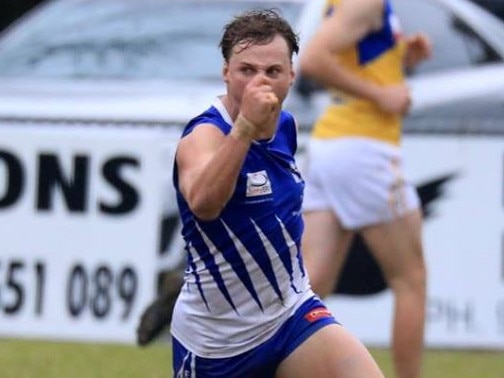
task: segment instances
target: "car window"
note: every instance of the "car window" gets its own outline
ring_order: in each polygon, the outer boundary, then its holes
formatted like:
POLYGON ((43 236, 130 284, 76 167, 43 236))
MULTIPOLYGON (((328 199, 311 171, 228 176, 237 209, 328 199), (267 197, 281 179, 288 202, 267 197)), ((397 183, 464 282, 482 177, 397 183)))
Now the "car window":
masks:
POLYGON ((406 35, 415 32, 422 31, 430 37, 433 43, 433 54, 431 59, 421 64, 411 74, 457 68, 468 67, 502 60, 489 44, 482 39, 468 24, 440 3, 426 0, 402 0, 394 2, 394 6, 397 12, 406 35))
POLYGON ((479 5, 487 10, 491 12, 504 21, 504 1, 500 0, 471 0, 475 3, 479 5))
POLYGON ((60 3, 26 23, 23 31, 15 35, 4 45, 0 44, 0 76, 96 78, 119 78, 123 79, 150 78, 213 80, 221 80, 220 75, 222 60, 218 45, 224 24, 235 14, 247 9, 260 7, 279 8, 287 19, 294 23, 299 17, 302 6, 301 2, 253 1, 198 1, 194 0, 172 1, 149 0, 135 1, 111 0, 74 0, 60 3))

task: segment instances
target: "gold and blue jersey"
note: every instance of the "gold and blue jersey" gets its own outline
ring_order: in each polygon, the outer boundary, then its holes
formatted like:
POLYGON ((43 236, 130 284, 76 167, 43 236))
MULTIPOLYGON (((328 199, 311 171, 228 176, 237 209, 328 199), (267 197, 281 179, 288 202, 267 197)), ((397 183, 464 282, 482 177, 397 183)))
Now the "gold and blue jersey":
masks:
MULTIPOLYGON (((404 81, 403 67, 404 45, 401 41, 401 32, 398 20, 394 13, 389 0, 384 0, 383 20, 381 29, 367 35, 353 47, 334 56, 341 65, 356 75, 379 85, 389 85, 398 84, 404 81)), ((387 113, 378 108, 373 102, 360 98, 356 98, 335 90, 330 92, 335 100, 326 110, 317 121, 312 132, 313 137, 322 139, 354 136, 371 138, 399 145, 402 125, 400 115, 387 113)), ((327 16, 337 11, 338 0, 328 0, 327 16)))

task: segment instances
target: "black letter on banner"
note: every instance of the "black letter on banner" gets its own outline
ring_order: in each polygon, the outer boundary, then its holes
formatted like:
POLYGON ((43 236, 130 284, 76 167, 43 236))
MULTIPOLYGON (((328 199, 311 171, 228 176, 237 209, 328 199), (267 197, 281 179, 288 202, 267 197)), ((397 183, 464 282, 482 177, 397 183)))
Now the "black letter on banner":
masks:
POLYGON ((25 299, 25 291, 21 282, 16 277, 17 272, 24 270, 24 262, 16 260, 9 265, 7 273, 7 281, 6 286, 14 292, 13 296, 15 297, 14 302, 9 305, 4 307, 5 313, 9 315, 18 313, 23 306, 25 299))
POLYGON ((0 193, 0 208, 5 208, 13 204, 18 200, 21 195, 23 190, 24 178, 23 170, 21 162, 13 155, 9 153, 4 151, 0 151, 0 163, 3 161, 6 167, 6 179, 3 181, 6 183, 5 192, 2 196, 0 193))
POLYGON ((104 213, 117 215, 126 213, 131 211, 138 205, 139 199, 139 195, 134 186, 124 180, 120 173, 122 168, 127 165, 135 167, 139 167, 139 162, 132 158, 125 157, 121 158, 115 158, 105 163, 102 170, 104 178, 120 193, 120 202, 114 205, 111 205, 101 202, 99 206, 101 211, 104 213))
POLYGON ((88 186, 88 168, 89 158, 84 156, 76 156, 74 159, 74 168, 73 177, 64 177, 60 163, 57 156, 48 154, 41 154, 39 164, 39 175, 38 179, 39 183, 38 189, 37 208, 41 210, 48 210, 52 208, 53 191, 59 186, 65 198, 68 209, 75 212, 82 212, 86 211, 88 186))

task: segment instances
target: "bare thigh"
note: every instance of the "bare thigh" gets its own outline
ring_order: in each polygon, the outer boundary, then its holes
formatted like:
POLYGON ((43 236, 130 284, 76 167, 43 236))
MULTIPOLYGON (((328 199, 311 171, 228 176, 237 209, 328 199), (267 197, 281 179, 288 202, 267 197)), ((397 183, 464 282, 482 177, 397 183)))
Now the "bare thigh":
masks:
POLYGON ((353 232, 342 229, 340 223, 332 211, 328 210, 322 211, 310 211, 303 214, 305 223, 305 228, 302 241, 302 252, 305 266, 308 273, 313 290, 320 296, 324 297, 332 293, 336 283, 338 275, 348 252, 349 245, 353 236, 353 232))
POLYGON ((402 217, 391 222, 368 227, 362 230, 362 234, 371 250, 381 267, 389 284, 393 285, 397 281, 402 281, 416 278, 414 273, 423 274, 425 267, 421 235, 421 226, 422 218, 420 212, 416 210, 406 214, 402 217))
POLYGON ((321 329, 312 335, 281 363, 277 371, 276 378, 304 378, 308 377, 327 378, 382 378, 384 377, 371 355, 361 342, 340 325, 332 324, 321 329))

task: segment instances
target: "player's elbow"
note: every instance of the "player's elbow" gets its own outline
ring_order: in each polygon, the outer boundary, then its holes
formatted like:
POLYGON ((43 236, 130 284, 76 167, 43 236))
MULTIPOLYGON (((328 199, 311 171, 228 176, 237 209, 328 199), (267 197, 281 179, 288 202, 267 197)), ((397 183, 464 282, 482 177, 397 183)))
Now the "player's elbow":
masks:
POLYGON ((220 215, 221 210, 210 207, 193 207, 195 208, 191 208, 191 212, 199 219, 203 221, 211 221, 217 219, 220 215))
POLYGON ((210 200, 208 197, 198 195, 189 196, 187 201, 189 208, 194 215, 199 219, 205 221, 209 221, 217 219, 219 217, 222 210, 222 206, 221 206, 215 201, 210 200))
POLYGON ((302 54, 299 58, 299 67, 300 73, 304 76, 309 77, 313 77, 316 72, 316 65, 315 60, 311 55, 307 54, 302 54))
POLYGON ((318 81, 319 77, 321 64, 317 56, 312 54, 306 54, 300 57, 299 66, 300 72, 302 76, 312 80, 318 81))

